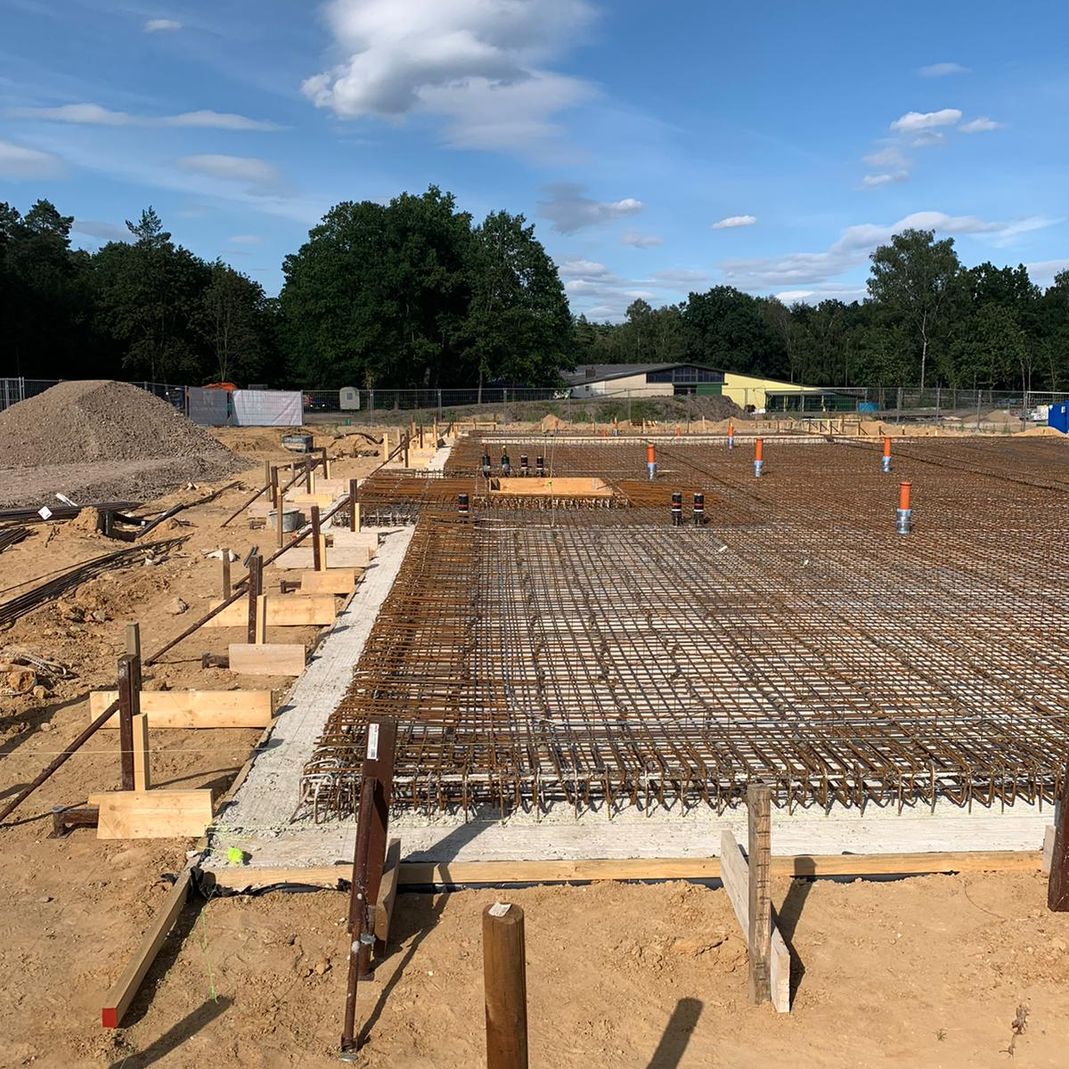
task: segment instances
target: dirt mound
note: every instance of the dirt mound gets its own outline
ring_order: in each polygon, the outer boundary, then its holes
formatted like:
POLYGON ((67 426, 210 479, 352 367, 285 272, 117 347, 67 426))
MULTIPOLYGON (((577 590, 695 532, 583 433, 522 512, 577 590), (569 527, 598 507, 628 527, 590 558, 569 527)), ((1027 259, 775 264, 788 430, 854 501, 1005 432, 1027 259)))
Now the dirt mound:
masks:
POLYGON ((55 490, 74 497, 149 499, 187 481, 211 482, 249 466, 169 404, 131 384, 105 380, 65 381, 0 413, 0 503, 15 505, 49 498, 55 490))
POLYGON ((132 384, 103 380, 65 381, 0 413, 0 441, 4 446, 4 467, 34 467, 42 465, 187 457, 191 454, 217 459, 223 466, 234 459, 216 440, 169 404, 132 384))

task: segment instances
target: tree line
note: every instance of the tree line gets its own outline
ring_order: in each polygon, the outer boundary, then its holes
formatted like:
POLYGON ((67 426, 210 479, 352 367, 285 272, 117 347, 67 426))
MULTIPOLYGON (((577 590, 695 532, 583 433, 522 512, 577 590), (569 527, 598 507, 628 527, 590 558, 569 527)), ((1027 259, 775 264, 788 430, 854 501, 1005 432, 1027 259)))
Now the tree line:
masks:
POLYGON ((691 295, 681 303, 654 308, 642 299, 632 302, 622 324, 591 323, 581 316, 575 325, 580 363, 609 363, 693 361, 743 373, 815 385, 948 387, 1020 391, 1069 389, 1069 271, 1062 271, 1045 291, 1032 282, 1024 265, 999 267, 989 262, 964 268, 950 238, 937 241, 932 231, 906 230, 872 252, 866 300, 849 302, 828 299, 815 304, 795 303, 789 307, 775 297, 756 297, 725 285, 691 295))
POLYGON ((561 371, 580 364, 691 361, 744 373, 818 385, 937 386, 1013 390, 1069 389, 1069 270, 1044 290, 1032 283, 1025 267, 962 266, 950 238, 938 241, 931 231, 907 230, 873 252, 866 300, 792 304, 719 285, 662 308, 634 300, 621 324, 597 323, 571 315, 557 268, 523 217, 498 210, 479 222, 457 208, 454 196, 431 186, 423 195, 401 194, 389 203, 345 202, 334 206, 283 265, 284 284, 277 298, 222 260, 207 262, 175 242, 152 207, 128 224, 129 241, 110 241, 94 252, 71 248, 72 219, 41 199, 24 212, 0 202, 0 374, 42 378, 108 377, 196 384, 217 380, 315 388, 430 388, 484 384, 557 386, 561 371))

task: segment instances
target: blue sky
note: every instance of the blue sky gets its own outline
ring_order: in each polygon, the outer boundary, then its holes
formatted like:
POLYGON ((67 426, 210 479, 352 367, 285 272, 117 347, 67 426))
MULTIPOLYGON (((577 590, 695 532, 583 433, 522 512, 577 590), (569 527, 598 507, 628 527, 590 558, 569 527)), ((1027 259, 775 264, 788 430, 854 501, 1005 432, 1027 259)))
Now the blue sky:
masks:
POLYGON ((498 207, 525 214, 561 269, 574 311, 616 320, 635 296, 660 305, 721 282, 788 300, 862 296, 870 249, 907 225, 924 226, 954 237, 963 262, 1026 263, 1040 285, 1069 264, 1069 58, 1069 8, 1060 3, 902 2, 898 4, 608 0, 256 0, 127 3, 102 0, 0 0, 0 197, 23 209, 42 195, 76 218, 76 243, 91 248, 124 232, 123 221, 152 203, 178 241, 207 258, 221 256, 277 293, 283 260, 331 204, 441 186, 478 218, 498 207))

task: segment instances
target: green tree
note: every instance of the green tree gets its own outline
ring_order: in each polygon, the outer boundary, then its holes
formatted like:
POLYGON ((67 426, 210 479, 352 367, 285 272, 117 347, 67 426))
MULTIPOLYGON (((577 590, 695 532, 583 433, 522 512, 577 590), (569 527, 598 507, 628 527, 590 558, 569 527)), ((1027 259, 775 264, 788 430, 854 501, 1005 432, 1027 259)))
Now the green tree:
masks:
POLYGON ((910 229, 894 236, 889 244, 878 247, 871 255, 872 268, 868 284, 869 295, 896 321, 908 326, 919 347, 919 386, 924 389, 930 348, 942 325, 942 315, 961 267, 951 238, 935 242, 934 231, 910 229))
POLYGON ((265 377, 275 358, 274 320, 271 306, 261 285, 217 259, 210 267, 210 280, 201 295, 198 322, 198 327, 214 358, 214 376, 217 382, 235 380, 246 383, 265 377))
POLYGON ((156 381, 203 381, 209 365, 203 337, 197 328, 203 294, 211 281, 211 268, 188 250, 174 245, 152 208, 144 211, 138 225, 128 224, 137 239, 133 244, 109 242, 93 257, 92 274, 96 316, 101 330, 121 354, 122 366, 130 374, 156 381))
POLYGON ((522 216, 501 211, 492 213, 473 231, 468 270, 471 299, 464 332, 470 344, 469 360, 475 361, 480 400, 485 379, 534 385, 553 385, 559 381, 559 369, 571 367, 574 359, 573 325, 558 270, 522 216))

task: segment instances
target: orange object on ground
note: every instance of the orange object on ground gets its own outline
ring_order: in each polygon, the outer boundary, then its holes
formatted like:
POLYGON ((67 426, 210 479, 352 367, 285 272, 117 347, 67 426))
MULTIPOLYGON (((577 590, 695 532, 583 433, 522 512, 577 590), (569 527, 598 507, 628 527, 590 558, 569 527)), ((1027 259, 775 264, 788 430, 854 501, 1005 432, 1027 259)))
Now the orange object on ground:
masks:
POLYGON ((901 483, 899 489, 899 504, 898 506, 900 510, 909 510, 911 506, 910 504, 911 494, 911 482, 906 481, 901 483))

